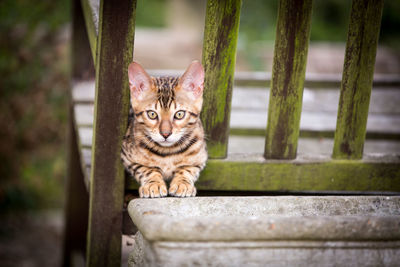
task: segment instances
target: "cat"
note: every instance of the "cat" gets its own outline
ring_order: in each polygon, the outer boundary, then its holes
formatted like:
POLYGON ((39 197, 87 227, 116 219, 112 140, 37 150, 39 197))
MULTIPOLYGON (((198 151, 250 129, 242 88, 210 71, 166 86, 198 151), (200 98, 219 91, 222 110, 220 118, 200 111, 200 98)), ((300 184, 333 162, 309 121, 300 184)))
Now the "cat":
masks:
POLYGON ((140 184, 139 191, 139 197, 149 198, 164 197, 168 195, 179 197, 194 197, 197 191, 194 184, 198 178, 201 170, 205 167, 207 159, 207 151, 203 128, 200 118, 203 99, 204 71, 200 62, 194 60, 181 77, 150 77, 138 62, 133 62, 129 65, 128 70, 131 100, 131 106, 133 111, 126 134, 123 138, 121 156, 124 166, 131 176, 140 184), (170 182, 168 191, 166 182, 170 182))

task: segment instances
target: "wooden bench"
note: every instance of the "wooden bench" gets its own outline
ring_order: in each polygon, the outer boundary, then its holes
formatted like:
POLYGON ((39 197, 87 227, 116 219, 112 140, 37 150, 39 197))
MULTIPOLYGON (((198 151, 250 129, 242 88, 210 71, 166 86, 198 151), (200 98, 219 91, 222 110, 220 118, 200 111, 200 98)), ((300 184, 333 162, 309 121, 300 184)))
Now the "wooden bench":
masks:
MULTIPOLYGON (((368 116, 371 88, 383 88, 372 93, 372 99, 381 99, 383 94, 395 104, 397 94, 387 87, 400 87, 400 77, 378 77, 373 81, 373 73, 383 1, 353 0, 343 75, 342 77, 305 75, 311 18, 312 0, 280 0, 272 76, 265 73, 234 73, 241 0, 208 0, 203 48, 203 62, 205 69, 204 107, 201 117, 208 137, 209 161, 197 184, 199 195, 290 193, 313 194, 391 194, 400 192, 400 160, 398 154, 363 154, 365 137, 372 138, 398 140, 400 136, 400 109, 391 117, 372 102, 368 116), (334 137, 332 154, 297 154, 298 137, 334 137), (243 143, 243 152, 246 152, 246 141, 249 136, 265 136, 264 153, 228 153, 229 134, 248 136, 237 141, 243 143), (328 94, 324 112, 303 100, 303 92, 317 94, 322 91, 328 94), (250 109, 246 106, 247 100, 256 104, 250 109)), ((131 179, 126 179, 120 158, 120 145, 127 126, 129 99, 127 68, 133 58, 136 0, 111 1, 107 0, 75 0, 73 12, 72 68, 73 80, 71 93, 68 168, 68 193, 66 213, 66 234, 63 264, 68 267, 75 252, 84 251, 87 266, 118 266, 121 262, 121 235, 134 233, 135 229, 125 211, 126 202, 136 194, 137 184, 131 179)), ((154 71, 155 75, 171 71, 154 71)))

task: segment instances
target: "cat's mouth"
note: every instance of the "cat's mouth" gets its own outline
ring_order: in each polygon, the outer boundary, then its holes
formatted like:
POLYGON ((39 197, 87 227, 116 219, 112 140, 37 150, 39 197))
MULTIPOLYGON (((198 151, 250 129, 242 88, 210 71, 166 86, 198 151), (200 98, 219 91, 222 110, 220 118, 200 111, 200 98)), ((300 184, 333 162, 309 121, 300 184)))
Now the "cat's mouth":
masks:
POLYGON ((177 144, 177 142, 183 141, 181 140, 183 136, 175 135, 173 134, 166 139, 160 135, 150 135, 146 136, 148 140, 148 141, 153 142, 157 145, 163 147, 171 147, 177 144))
POLYGON ((165 141, 157 142, 157 143, 162 146, 167 147, 169 147, 175 144, 175 142, 167 141, 169 140, 163 140, 165 141))

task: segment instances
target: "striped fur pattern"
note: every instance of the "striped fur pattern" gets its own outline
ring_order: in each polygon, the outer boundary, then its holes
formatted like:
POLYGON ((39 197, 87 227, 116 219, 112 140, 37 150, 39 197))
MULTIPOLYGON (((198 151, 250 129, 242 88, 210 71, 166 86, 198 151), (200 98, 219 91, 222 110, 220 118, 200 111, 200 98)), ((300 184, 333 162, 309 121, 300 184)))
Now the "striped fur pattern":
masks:
POLYGON ((198 79, 190 72, 179 78, 175 77, 161 77, 155 78, 148 76, 138 63, 129 68, 131 91, 131 97, 132 109, 126 134, 123 140, 121 156, 124 166, 131 176, 140 184, 139 193, 140 197, 163 197, 168 195, 180 197, 196 196, 196 189, 194 184, 205 165, 207 158, 206 146, 202 124, 199 117, 202 103, 202 95, 195 95, 199 85, 202 94, 202 66, 196 61, 194 66, 191 71, 196 75, 200 72, 198 79))

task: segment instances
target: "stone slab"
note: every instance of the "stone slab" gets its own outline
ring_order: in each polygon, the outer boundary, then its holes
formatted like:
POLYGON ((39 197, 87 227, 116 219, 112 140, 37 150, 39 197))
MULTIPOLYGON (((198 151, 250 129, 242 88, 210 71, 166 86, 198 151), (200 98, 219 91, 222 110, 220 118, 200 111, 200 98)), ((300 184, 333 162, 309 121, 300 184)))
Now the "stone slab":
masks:
POLYGON ((129 260, 129 266, 310 266, 395 266, 400 260, 400 196, 280 196, 278 197, 210 197, 183 199, 175 198, 153 199, 136 199, 130 202, 128 209, 131 217, 140 231, 136 236, 135 246, 129 260))
POLYGON ((344 197, 336 196, 312 197, 302 196, 281 196, 279 197, 207 197, 183 199, 177 198, 151 199, 136 199, 130 202, 128 209, 132 220, 147 240, 202 241, 276 240, 400 240, 400 197, 392 196, 348 196, 344 197))
POLYGON ((189 266, 226 266, 233 267, 278 266, 315 267, 358 266, 363 267, 388 266, 397 266, 400 261, 400 242, 394 242, 355 242, 318 242, 314 241, 246 242, 234 242, 230 243, 222 242, 148 242, 139 232, 135 238, 135 245, 128 258, 128 267, 155 267, 168 266, 172 267, 189 266))

